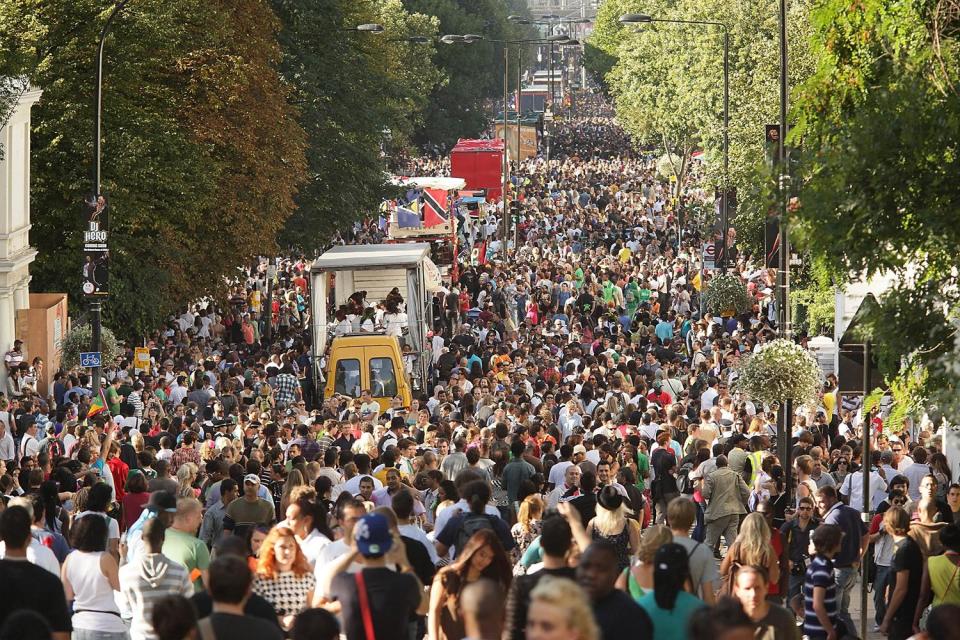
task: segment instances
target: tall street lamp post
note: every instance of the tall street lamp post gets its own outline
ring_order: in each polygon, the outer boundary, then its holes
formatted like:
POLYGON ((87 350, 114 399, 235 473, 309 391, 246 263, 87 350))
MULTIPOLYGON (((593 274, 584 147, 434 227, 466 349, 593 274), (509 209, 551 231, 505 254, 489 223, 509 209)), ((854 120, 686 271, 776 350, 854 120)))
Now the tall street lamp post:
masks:
MULTIPOLYGON (((121 0, 116 3, 101 30, 97 50, 95 68, 93 142, 93 153, 92 190, 87 204, 91 209, 89 230, 85 233, 98 233, 94 241, 102 240, 104 260, 108 259, 106 230, 100 236, 99 222, 93 221, 103 208, 101 196, 101 141, 102 119, 102 84, 104 51, 105 41, 115 20, 129 0, 121 0), (98 225, 95 230, 92 225, 98 225)), ((92 289, 88 292, 85 286, 85 293, 90 296, 89 310, 91 317, 91 351, 100 353, 102 338, 102 298, 107 295, 106 290, 92 289)), ((92 367, 92 389, 95 396, 99 394, 101 383, 101 365, 92 367)), ((95 275, 91 271, 90 277, 95 281, 95 275)), ((86 237, 84 245, 89 244, 86 237)))
POLYGON ((722 28, 724 37, 723 42, 723 176, 721 216, 722 240, 722 248, 721 253, 718 257, 718 268, 722 273, 726 269, 728 254, 728 235, 729 229, 728 210, 729 188, 729 29, 726 23, 715 21, 672 19, 664 19, 654 18, 648 15, 631 13, 622 15, 619 20, 623 24, 640 24, 656 22, 693 25, 702 25, 717 26, 722 28))
MULTIPOLYGON (((463 38, 474 38, 502 45, 504 53, 503 133, 504 147, 503 178, 503 191, 502 195, 503 211, 503 250, 505 256, 508 247, 510 222, 507 198, 507 191, 509 183, 509 149, 507 143, 507 128, 508 96, 509 79, 508 52, 510 45, 518 45, 518 66, 517 99, 520 100, 520 81, 519 77, 522 73, 522 66, 520 66, 522 46, 528 44, 539 44, 550 43, 551 45, 568 43, 571 39, 565 34, 559 34, 551 35, 545 38, 533 39, 500 40, 467 34, 463 38)), ((520 156, 520 131, 519 104, 517 114, 517 125, 516 136, 518 161, 520 156)))

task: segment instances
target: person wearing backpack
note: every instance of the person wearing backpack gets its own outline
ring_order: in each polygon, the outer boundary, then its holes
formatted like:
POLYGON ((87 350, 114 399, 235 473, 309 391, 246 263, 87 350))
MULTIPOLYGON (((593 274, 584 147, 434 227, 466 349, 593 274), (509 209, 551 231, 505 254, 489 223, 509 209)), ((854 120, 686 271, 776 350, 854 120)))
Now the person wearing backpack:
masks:
POLYGON ((475 480, 466 484, 461 491, 461 497, 468 503, 469 511, 452 516, 436 537, 436 546, 439 557, 445 557, 449 551, 453 549, 453 560, 457 559, 469 540, 479 531, 492 530, 500 541, 505 552, 509 552, 516 544, 510 532, 509 526, 500 518, 484 512, 492 494, 489 486, 484 480, 475 480))
POLYGON ((45 428, 45 436, 40 442, 40 454, 48 456, 49 460, 54 461, 64 456, 64 451, 63 442, 57 437, 55 425, 49 422, 45 428))

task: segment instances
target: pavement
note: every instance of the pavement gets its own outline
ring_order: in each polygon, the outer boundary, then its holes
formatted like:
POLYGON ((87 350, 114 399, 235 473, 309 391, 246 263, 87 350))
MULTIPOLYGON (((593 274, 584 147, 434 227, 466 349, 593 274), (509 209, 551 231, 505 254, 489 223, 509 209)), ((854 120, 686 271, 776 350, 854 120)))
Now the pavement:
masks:
MULTIPOLYGON (((857 628, 857 635, 859 636, 860 623, 861 603, 860 580, 858 579, 851 596, 849 610, 852 617, 857 628)), ((873 604, 873 593, 871 591, 867 593, 867 635, 865 640, 881 640, 886 637, 877 632, 871 631, 874 627, 874 622, 875 608, 873 604)))

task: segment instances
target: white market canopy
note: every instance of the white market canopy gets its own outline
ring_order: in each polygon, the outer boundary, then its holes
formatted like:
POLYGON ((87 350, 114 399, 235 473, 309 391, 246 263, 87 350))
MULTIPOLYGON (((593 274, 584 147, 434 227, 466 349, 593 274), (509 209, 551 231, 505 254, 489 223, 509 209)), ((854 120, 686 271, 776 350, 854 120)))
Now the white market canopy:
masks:
POLYGON ((389 268, 409 268, 417 265, 428 259, 430 248, 427 243, 408 243, 406 244, 378 244, 337 246, 324 253, 314 262, 311 271, 315 272, 345 270, 349 269, 354 270, 389 268))
POLYGON ((461 178, 437 176, 432 177, 428 176, 424 177, 400 177, 396 176, 391 179, 392 184, 403 187, 418 188, 439 189, 448 191, 465 189, 466 184, 465 180, 461 178))

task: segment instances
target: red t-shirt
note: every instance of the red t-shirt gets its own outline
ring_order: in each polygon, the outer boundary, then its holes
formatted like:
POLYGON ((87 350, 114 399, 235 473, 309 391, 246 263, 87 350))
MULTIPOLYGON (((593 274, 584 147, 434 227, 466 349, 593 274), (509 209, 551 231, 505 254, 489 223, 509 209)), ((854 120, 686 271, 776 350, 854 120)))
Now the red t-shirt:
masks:
MULTIPOLYGON (((776 529, 772 529, 772 536, 771 543, 779 562, 779 559, 783 553, 784 547, 782 535, 780 531, 776 529)), ((775 582, 770 581, 768 592, 769 595, 779 595, 780 591, 780 586, 779 581, 775 582)))
POLYGON ((108 460, 107 465, 113 477, 114 481, 116 499, 121 502, 125 494, 124 489, 129 471, 129 466, 117 457, 108 460))

